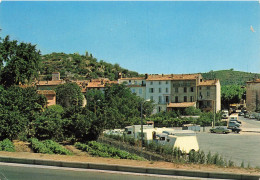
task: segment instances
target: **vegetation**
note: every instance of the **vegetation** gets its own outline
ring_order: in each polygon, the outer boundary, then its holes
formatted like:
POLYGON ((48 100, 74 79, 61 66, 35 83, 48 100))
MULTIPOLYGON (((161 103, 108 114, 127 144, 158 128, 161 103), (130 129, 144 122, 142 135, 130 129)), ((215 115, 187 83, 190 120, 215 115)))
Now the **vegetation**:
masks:
POLYGON ((61 105, 63 107, 69 107, 74 105, 78 106, 82 106, 83 104, 83 98, 84 98, 82 93, 81 92, 81 88, 75 83, 65 83, 60 85, 55 89, 56 93, 57 104, 61 105))
POLYGON ((125 76, 130 77, 135 77, 140 75, 136 72, 127 70, 119 66, 119 64, 111 64, 106 62, 102 60, 99 61, 91 54, 86 51, 85 55, 80 55, 77 53, 72 54, 58 53, 47 54, 42 56, 42 61, 43 63, 41 69, 41 73, 44 80, 50 80, 52 72, 60 72, 62 78, 77 79, 88 79, 105 78, 109 78, 110 80, 114 80, 118 79, 118 73, 122 72, 125 76))
POLYGON ((12 142, 12 141, 9 140, 9 139, 5 139, 2 141, 0 141, 0 151, 2 151, 15 152, 15 148, 12 142))
POLYGON ((7 35, 0 43, 0 83, 7 87, 9 87, 13 85, 18 85, 19 83, 24 84, 27 82, 29 82, 35 78, 38 74, 40 63, 40 51, 36 50, 36 45, 33 45, 29 43, 19 43, 15 40, 11 41, 7 35))
POLYGON ((249 72, 235 71, 232 69, 228 70, 211 71, 206 73, 202 73, 203 78, 208 79, 219 79, 221 84, 221 86, 232 85, 246 86, 246 81, 250 81, 254 79, 260 78, 260 74, 254 73, 249 72))
POLYGON ((32 138, 28 140, 32 144, 30 144, 32 148, 35 153, 54 154, 61 154, 68 155, 72 155, 72 153, 68 150, 57 143, 51 140, 39 141, 39 140, 35 138, 32 138))
POLYGON ((229 108, 229 105, 232 104, 240 103, 241 99, 245 99, 246 88, 241 88, 241 86, 237 85, 226 85, 221 87, 221 100, 222 108, 229 108))
POLYGON ((146 160, 136 155, 116 148, 111 146, 94 141, 91 141, 86 144, 77 143, 76 142, 75 147, 79 149, 90 153, 91 155, 101 157, 105 157, 123 159, 141 160, 146 160))

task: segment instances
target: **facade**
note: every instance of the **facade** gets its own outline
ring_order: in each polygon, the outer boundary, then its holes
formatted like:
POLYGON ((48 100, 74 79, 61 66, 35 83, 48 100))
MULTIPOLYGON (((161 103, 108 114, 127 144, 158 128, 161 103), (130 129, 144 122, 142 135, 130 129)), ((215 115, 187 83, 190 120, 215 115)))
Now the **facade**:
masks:
MULTIPOLYGON (((166 75, 162 74, 150 75, 146 74, 144 78, 139 78, 139 82, 137 79, 136 81, 142 84, 142 88, 146 91, 145 95, 136 94, 147 100, 153 100, 155 104, 155 108, 153 113, 157 113, 163 111, 179 110, 181 111, 188 107, 192 106, 199 108, 204 111, 213 111, 217 112, 221 110, 221 99, 220 84, 219 80, 203 80, 201 74, 174 74, 166 75)), ((138 90, 134 90, 133 83, 135 83, 134 78, 122 78, 117 81, 121 83, 125 82, 128 87, 133 91, 131 92, 135 92, 138 90)))
POLYGON ((252 111, 253 112, 257 110, 260 110, 260 79, 255 79, 257 80, 249 81, 246 83, 246 106, 248 111, 252 111))
POLYGON ((44 95, 47 99, 47 106, 56 105, 56 92, 53 90, 37 90, 37 93, 40 94, 44 95))

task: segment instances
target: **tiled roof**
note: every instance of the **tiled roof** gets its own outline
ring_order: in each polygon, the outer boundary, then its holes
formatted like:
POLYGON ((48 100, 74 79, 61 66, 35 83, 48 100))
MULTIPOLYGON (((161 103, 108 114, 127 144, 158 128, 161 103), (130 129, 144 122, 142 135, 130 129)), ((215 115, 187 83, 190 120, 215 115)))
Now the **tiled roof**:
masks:
POLYGON ((132 77, 130 78, 121 78, 118 80, 145 80, 145 77, 132 77))
POLYGON ((51 94, 55 95, 57 93, 53 90, 37 90, 37 93, 40 94, 51 94))
POLYGON ((245 83, 260 83, 260 79, 256 79, 252 81, 248 81, 245 83))
POLYGON ((220 80, 204 80, 201 82, 199 82, 199 86, 211 86, 216 85, 216 83, 220 80))
POLYGON ((39 86, 49 86, 54 85, 52 86, 63 84, 66 82, 62 80, 57 80, 59 81, 40 81, 36 82, 36 85, 39 86))
POLYGON ((147 81, 158 80, 194 80, 198 78, 199 76, 199 74, 173 74, 167 75, 161 74, 163 75, 149 75, 147 79, 146 79, 147 81))
POLYGON ((180 103, 170 103, 167 105, 167 109, 168 107, 172 108, 177 107, 181 107, 185 108, 188 107, 195 106, 196 102, 184 102, 180 103))

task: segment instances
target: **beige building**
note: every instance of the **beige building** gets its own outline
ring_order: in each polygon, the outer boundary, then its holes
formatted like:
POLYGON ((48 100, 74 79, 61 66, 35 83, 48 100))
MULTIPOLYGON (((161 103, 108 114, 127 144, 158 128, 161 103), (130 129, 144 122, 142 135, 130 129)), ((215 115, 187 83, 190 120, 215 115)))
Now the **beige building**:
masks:
POLYGON ((255 79, 257 80, 249 81, 246 83, 246 106, 248 111, 252 111, 253 112, 257 110, 260 110, 260 79, 255 79))
POLYGON ((146 74, 145 78, 139 78, 139 82, 136 78, 122 78, 119 83, 125 82, 132 91, 133 89, 133 84, 142 82, 142 88, 146 88, 146 96, 140 96, 147 100, 153 100, 156 106, 153 113, 161 112, 159 111, 183 110, 186 108, 191 106, 199 108, 204 111, 213 111, 217 112, 221 110, 221 93, 220 84, 219 80, 203 80, 201 74, 172 74, 168 75, 160 74, 150 75, 146 74))

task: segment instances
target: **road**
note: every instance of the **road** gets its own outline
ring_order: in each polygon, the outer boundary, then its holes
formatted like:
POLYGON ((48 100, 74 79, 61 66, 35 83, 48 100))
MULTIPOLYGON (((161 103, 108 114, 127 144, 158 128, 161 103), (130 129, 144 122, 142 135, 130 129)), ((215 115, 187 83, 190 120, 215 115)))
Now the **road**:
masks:
POLYGON ((228 160, 230 159, 236 163, 239 167, 243 161, 246 167, 248 166, 248 162, 251 167, 256 167, 256 166, 260 167, 260 157, 259 153, 260 147, 260 133, 256 133, 256 131, 260 131, 260 121, 252 119, 244 118, 239 115, 239 119, 242 123, 242 130, 247 132, 242 132, 239 134, 234 133, 226 134, 217 134, 205 132, 199 133, 197 135, 199 145, 201 150, 205 152, 218 153, 228 160))
POLYGON ((195 179, 199 179, 204 180, 207 178, 194 178, 190 177, 172 176, 160 175, 144 174, 132 173, 112 171, 96 170, 72 168, 56 167, 49 166, 31 165, 22 164, 8 163, 0 163, 0 180, 33 180, 37 179, 38 180, 61 180, 59 179, 66 180, 87 180, 85 179, 92 180, 137 180, 170 180, 168 179, 179 180, 188 179, 190 180, 195 179))

